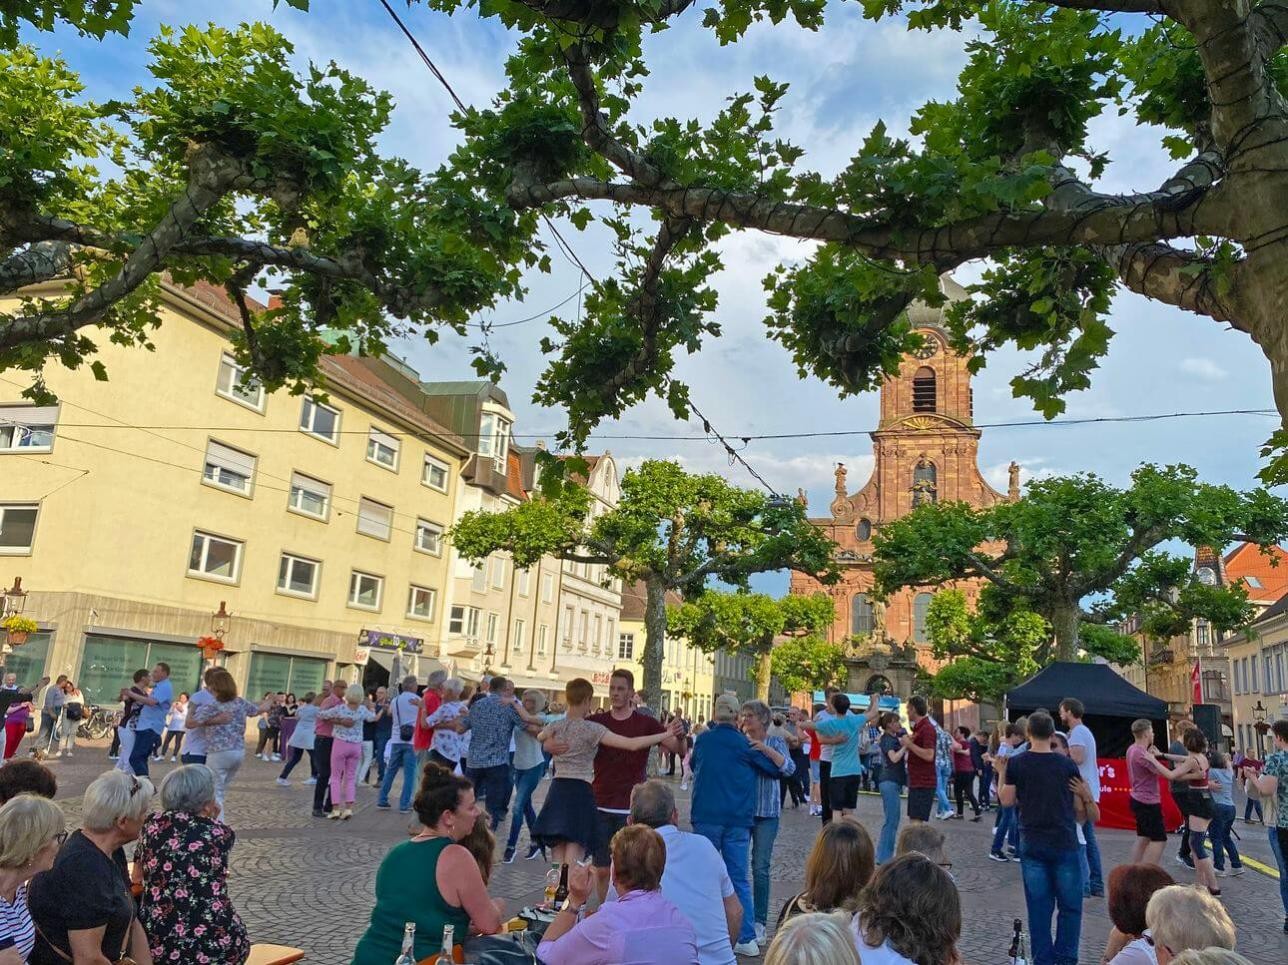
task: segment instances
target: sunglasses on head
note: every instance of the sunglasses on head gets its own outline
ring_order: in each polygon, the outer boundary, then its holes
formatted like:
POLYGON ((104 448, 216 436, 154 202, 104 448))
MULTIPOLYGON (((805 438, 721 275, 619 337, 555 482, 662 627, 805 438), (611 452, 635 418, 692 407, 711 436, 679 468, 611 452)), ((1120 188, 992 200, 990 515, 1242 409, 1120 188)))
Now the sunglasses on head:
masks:
POLYGON ((69 838, 69 833, 66 829, 55 834, 52 840, 54 840, 60 848, 69 838))

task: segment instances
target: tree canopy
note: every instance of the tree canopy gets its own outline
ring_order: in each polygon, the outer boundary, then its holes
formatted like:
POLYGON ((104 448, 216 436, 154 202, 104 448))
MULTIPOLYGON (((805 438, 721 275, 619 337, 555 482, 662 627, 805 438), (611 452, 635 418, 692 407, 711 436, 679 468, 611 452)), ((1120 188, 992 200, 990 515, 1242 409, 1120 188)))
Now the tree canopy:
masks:
MULTIPOLYGON (((126 30, 137 0, 15 0, 0 11, 0 295, 73 273, 67 292, 44 290, 0 319, 0 367, 39 371, 49 358, 72 366, 92 357, 91 325, 118 342, 145 344, 157 318, 157 274, 224 284, 236 295, 265 282, 283 290, 282 307, 245 320, 240 355, 267 385, 304 389, 314 378, 322 328, 371 350, 404 331, 462 331, 471 312, 521 293, 523 270, 545 263, 535 231, 539 215, 605 223, 613 238, 616 272, 590 286, 579 318, 555 317, 536 400, 569 412, 564 441, 578 446, 597 423, 654 394, 688 416, 687 387, 674 376, 673 359, 718 337, 718 293, 707 281, 721 265, 720 240, 733 231, 759 231, 817 242, 810 257, 769 274, 766 331, 788 351, 798 371, 853 394, 874 388, 918 342, 905 313, 912 299, 943 305, 939 274, 973 262, 987 263, 972 300, 951 305, 946 320, 954 341, 977 369, 1006 344, 1039 353, 1011 385, 1048 417, 1061 412, 1066 393, 1085 388, 1114 335, 1105 319, 1114 292, 1125 290, 1205 316, 1254 340, 1269 358, 1278 409, 1288 414, 1288 334, 1280 309, 1288 298, 1288 7, 1275 0, 861 0, 867 18, 905 17, 909 29, 961 31, 969 55, 953 97, 920 106, 898 138, 884 122, 856 136, 853 158, 834 176, 807 169, 804 149, 775 133, 790 91, 771 76, 754 76, 709 120, 675 116, 642 122, 635 106, 650 77, 641 39, 683 18, 700 19, 721 44, 736 44, 755 21, 820 29, 827 0, 486 0, 423 0, 441 12, 498 19, 516 34, 505 88, 492 104, 457 112, 462 143, 442 169, 428 173, 376 153, 373 140, 389 118, 390 98, 333 64, 291 71, 288 40, 268 27, 167 29, 150 44, 154 81, 123 102, 99 103, 64 62, 18 41, 18 27, 70 24, 88 39, 126 30), (1131 115, 1176 158, 1170 177, 1123 195, 1101 188, 1110 156, 1089 135, 1090 121, 1108 110, 1131 115)), ((475 366, 495 376, 505 364, 480 345, 475 366)), ((1267 449, 1288 445, 1286 430, 1267 449)))
POLYGON ((1150 631, 1164 636, 1185 631, 1196 617, 1206 618, 1219 634, 1244 625, 1252 616, 1243 588, 1203 585, 1189 559, 1168 554, 1162 547, 1170 541, 1217 548, 1241 539, 1269 548, 1288 536, 1288 502, 1261 489, 1245 493, 1200 482, 1191 467, 1143 465, 1132 474, 1131 486, 1119 490, 1091 473, 1031 481, 1020 500, 978 510, 963 503, 927 504, 882 527, 874 539, 876 589, 885 595, 899 588, 979 578, 985 585, 978 614, 971 616, 963 605, 941 603, 931 630, 944 650, 996 663, 1022 656, 1040 668, 1052 659, 1074 660, 1080 651, 1113 657, 1123 646, 1109 625, 1131 613, 1141 614, 1150 631), (1032 646, 1032 628, 1013 623, 1026 613, 1044 620, 1052 628, 1042 644, 1032 646))
POLYGON ((765 594, 747 593, 728 593, 709 591, 668 610, 668 629, 685 637, 694 645, 706 652, 722 649, 749 654, 758 658, 756 674, 757 696, 764 700, 768 697, 772 670, 770 655, 776 651, 775 638, 820 633, 830 627, 835 617, 835 606, 825 594, 791 595, 776 599, 765 594))
POLYGON ((846 677, 845 650, 841 645, 830 643, 818 636, 808 635, 789 639, 774 647, 771 656, 771 669, 774 676, 788 693, 811 692, 823 689, 831 685, 843 685, 846 677))
POLYGON ((574 482, 556 477, 552 467, 542 495, 503 512, 470 511, 451 530, 451 539, 461 557, 475 563, 498 551, 511 554, 516 566, 528 567, 547 554, 571 561, 606 565, 610 574, 630 583, 641 580, 647 587, 645 622, 647 637, 641 662, 644 669, 643 689, 653 702, 660 697, 662 662, 668 625, 667 594, 676 593, 699 600, 714 580, 745 589, 752 574, 785 568, 800 569, 828 582, 836 580, 831 541, 810 524, 800 503, 736 487, 715 474, 689 474, 672 461, 648 460, 623 474, 617 506, 591 516, 589 491, 574 482))

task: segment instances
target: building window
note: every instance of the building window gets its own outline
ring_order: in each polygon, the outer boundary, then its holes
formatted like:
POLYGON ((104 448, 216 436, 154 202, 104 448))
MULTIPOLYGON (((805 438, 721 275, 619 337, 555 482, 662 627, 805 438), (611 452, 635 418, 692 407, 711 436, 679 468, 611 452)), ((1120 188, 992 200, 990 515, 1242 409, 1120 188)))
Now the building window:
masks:
POLYGON ((51 450, 58 413, 58 406, 0 406, 0 452, 47 452, 51 450))
POLYGON ((617 659, 621 660, 634 661, 634 650, 635 636, 633 633, 623 632, 618 635, 618 644, 617 659))
POLYGON ((449 635, 463 636, 472 641, 477 642, 481 610, 477 607, 451 606, 449 620, 449 635))
POLYGON ((854 596, 852 603, 852 635, 868 635, 872 633, 874 628, 873 619, 873 608, 866 593, 859 593, 854 596))
POLYGON ((498 613, 489 611, 486 618, 486 627, 485 642, 491 646, 495 646, 497 639, 499 621, 499 617, 498 613))
POLYGON ((602 633, 603 619, 600 614, 595 614, 593 623, 592 651, 597 655, 602 653, 602 633))
POLYGON ((926 623, 929 606, 933 595, 929 593, 918 593, 914 599, 914 642, 919 643, 925 643, 929 642, 926 623))
POLYGON ((369 432, 366 457, 368 461, 390 470, 397 471, 400 447, 399 440, 373 426, 369 432))
MULTIPOLYGON (((193 692, 199 687, 203 668, 201 651, 193 645, 135 639, 128 637, 86 633, 83 656, 76 679, 88 704, 110 704, 117 701, 122 680, 128 680, 133 668, 152 667, 158 661, 168 662, 171 669, 171 678, 175 692, 184 691, 193 692)), ((5 666, 10 673, 21 670, 11 661, 5 666)), ((34 644, 30 641, 18 650, 25 651, 34 644)), ((20 680, 32 679, 23 675, 20 680)))
POLYGON ((522 597, 528 597, 530 592, 530 571, 525 568, 516 571, 517 594, 522 597))
POLYGON ((542 602, 548 604, 553 602, 554 586, 554 575, 546 573, 542 577, 542 583, 541 598, 542 602))
POLYGON ((338 410, 307 397, 303 402, 300 423, 301 431, 333 444, 338 444, 339 427, 341 415, 338 410))
POLYGON ((588 611, 582 610, 580 614, 578 641, 578 650, 583 653, 588 651, 589 623, 589 615, 588 611))
POLYGON ((573 606, 566 606, 564 614, 562 639, 564 650, 570 650, 572 646, 573 629, 575 618, 575 612, 573 606))
POLYGON ((872 534, 872 522, 865 518, 859 521, 856 526, 856 537, 858 541, 863 542, 870 541, 872 534))
POLYGON ((449 468, 447 464, 429 455, 425 455, 422 476, 422 483, 432 489, 446 493, 448 488, 449 468))
POLYGON ((478 451, 480 455, 491 456, 499 472, 505 470, 510 430, 510 423, 496 413, 484 412, 480 420, 480 435, 478 443, 478 451))
POLYGON ((923 366, 916 371, 912 383, 912 400, 914 412, 935 412, 937 395, 936 376, 935 370, 927 366, 923 366))
POLYGON ((493 588, 500 589, 504 588, 505 584, 505 574, 506 560, 502 557, 497 556, 492 558, 491 567, 491 581, 493 588))
POLYGON ((31 552, 34 540, 34 531, 39 509, 38 504, 9 503, 0 505, 0 555, 25 555, 31 552))
POLYGON ((1258 692, 1258 662, 1255 655, 1249 659, 1250 675, 1250 688, 1251 692, 1258 692))
POLYGON ((280 559, 277 589, 284 594, 303 596, 311 599, 316 597, 318 580, 321 565, 318 561, 293 555, 288 553, 283 553, 280 559))
POLYGON ((441 556, 443 529, 442 525, 418 518, 415 537, 415 549, 436 556, 441 556))
POLYGON ((536 652, 540 656, 545 656, 547 648, 548 626, 543 624, 538 627, 536 652))
POLYGON ((212 440, 208 442, 203 472, 203 480, 212 486, 245 495, 250 495, 252 491, 257 460, 254 456, 212 440))
POLYGON ((433 621, 435 612, 437 591, 432 588, 421 587, 413 584, 409 588, 408 616, 428 621, 433 621))
POLYGON ((525 620, 519 619, 514 621, 511 647, 513 654, 522 654, 524 645, 525 625, 525 620))
POLYGON ((267 692, 292 692, 301 694, 320 691, 322 682, 326 675, 327 661, 314 658, 296 657, 252 651, 245 692, 257 697, 267 692))
POLYGON ((225 538, 198 531, 193 534, 188 569, 189 574, 230 583, 238 580, 243 545, 242 541, 225 538))
POLYGON ((1196 644, 1200 647, 1205 649, 1209 647, 1210 643, 1210 626, 1206 620, 1197 620, 1195 625, 1196 639, 1196 644))
POLYGON ((249 369, 237 364, 231 355, 223 354, 221 358, 216 389, 218 395, 243 405, 257 412, 262 412, 264 407, 265 393, 261 384, 249 373, 249 369))
POLYGON ((473 592, 482 593, 486 591, 486 573, 485 564, 480 564, 473 567, 471 573, 471 588, 473 592))
POLYGON ((385 505, 364 497, 360 499, 357 526, 357 532, 383 540, 389 540, 391 535, 393 511, 392 507, 385 505))
POLYGON ((325 521, 328 517, 331 495, 331 485, 297 472, 292 472, 288 507, 291 511, 325 521))
POLYGON ((350 606, 363 609, 380 610, 383 590, 383 577, 354 570, 351 574, 348 602, 350 606))

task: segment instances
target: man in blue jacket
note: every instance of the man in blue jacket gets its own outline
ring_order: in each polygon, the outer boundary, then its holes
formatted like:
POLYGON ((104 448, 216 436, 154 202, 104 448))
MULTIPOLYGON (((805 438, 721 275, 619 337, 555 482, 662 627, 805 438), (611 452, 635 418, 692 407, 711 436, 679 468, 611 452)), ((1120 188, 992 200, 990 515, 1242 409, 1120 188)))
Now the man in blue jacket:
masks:
POLYGON ((749 853, 755 810, 758 773, 778 779, 783 761, 782 755, 758 741, 750 741, 735 727, 740 705, 736 696, 723 693, 716 700, 713 708, 711 726, 696 740, 692 754, 694 781, 691 815, 693 831, 709 839, 721 854, 744 912, 737 944, 733 947, 736 954, 754 956, 761 953, 755 938, 753 901, 749 877, 749 853))

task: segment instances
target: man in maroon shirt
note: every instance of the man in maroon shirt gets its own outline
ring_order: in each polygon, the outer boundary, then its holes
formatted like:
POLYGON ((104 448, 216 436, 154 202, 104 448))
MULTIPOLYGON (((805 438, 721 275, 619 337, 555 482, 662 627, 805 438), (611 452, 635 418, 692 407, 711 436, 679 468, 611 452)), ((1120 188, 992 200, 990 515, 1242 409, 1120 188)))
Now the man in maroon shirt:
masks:
POLYGON ((910 822, 925 822, 929 820, 931 807, 936 794, 937 780, 935 761, 936 732, 928 716, 928 707, 925 697, 913 694, 907 701, 907 715, 912 727, 911 733, 905 733, 900 739, 907 751, 908 800, 907 812, 910 822))
MULTIPOLYGON (((646 780, 649 751, 623 751, 601 745, 596 754, 592 790, 598 808, 593 849, 594 891, 601 903, 607 892, 611 860, 609 845, 614 834, 627 824, 630 812, 630 799, 633 788, 646 780)), ((628 738, 662 733, 666 728, 655 718, 632 708, 632 699, 635 693, 633 673, 620 667, 611 674, 609 690, 610 709, 591 715, 588 720, 601 724, 614 733, 628 738)), ((664 751, 677 752, 677 738, 670 738, 659 745, 664 751)))

